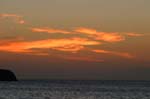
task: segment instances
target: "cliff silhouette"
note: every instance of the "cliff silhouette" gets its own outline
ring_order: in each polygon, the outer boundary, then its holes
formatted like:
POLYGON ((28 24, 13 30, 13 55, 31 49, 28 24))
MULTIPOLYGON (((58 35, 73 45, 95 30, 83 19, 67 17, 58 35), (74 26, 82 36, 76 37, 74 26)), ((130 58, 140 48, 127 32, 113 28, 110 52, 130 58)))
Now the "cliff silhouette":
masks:
POLYGON ((0 69, 0 81, 17 81, 17 79, 15 75, 12 71, 3 69, 0 69))

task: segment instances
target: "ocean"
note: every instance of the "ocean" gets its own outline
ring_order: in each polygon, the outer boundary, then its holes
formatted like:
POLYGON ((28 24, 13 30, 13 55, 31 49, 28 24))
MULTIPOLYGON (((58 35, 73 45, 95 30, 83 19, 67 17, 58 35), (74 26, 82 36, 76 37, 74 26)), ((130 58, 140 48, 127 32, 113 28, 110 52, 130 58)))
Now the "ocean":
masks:
POLYGON ((123 81, 119 80, 121 81, 103 80, 99 81, 93 80, 25 80, 27 81, 9 82, 0 82, 0 99, 150 99, 150 81, 123 81))

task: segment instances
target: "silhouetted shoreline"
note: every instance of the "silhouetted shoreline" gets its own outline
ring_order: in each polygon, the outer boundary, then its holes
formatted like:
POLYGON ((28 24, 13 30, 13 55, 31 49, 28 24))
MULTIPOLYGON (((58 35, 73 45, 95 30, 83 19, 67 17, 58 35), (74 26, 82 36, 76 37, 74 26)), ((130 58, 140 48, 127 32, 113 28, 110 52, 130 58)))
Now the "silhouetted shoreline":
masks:
POLYGON ((0 69, 0 81, 18 81, 15 75, 12 71, 4 69, 0 69))

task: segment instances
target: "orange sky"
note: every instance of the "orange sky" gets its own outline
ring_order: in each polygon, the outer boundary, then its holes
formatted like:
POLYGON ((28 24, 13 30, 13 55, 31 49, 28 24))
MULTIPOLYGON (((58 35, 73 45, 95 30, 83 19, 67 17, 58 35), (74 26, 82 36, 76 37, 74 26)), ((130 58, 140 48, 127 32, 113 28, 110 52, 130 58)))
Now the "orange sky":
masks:
POLYGON ((148 43, 150 38, 148 26, 150 25, 150 13, 147 11, 149 1, 142 1, 138 0, 135 2, 130 1, 130 3, 126 2, 129 0, 123 2, 123 3, 118 0, 114 2, 110 1, 99 0, 87 1, 86 0, 80 1, 81 0, 73 1, 66 0, 58 1, 48 0, 44 1, 36 0, 37 4, 34 5, 34 0, 21 2, 18 0, 6 1, 0 1, 0 59, 2 68, 13 69, 21 79, 26 79, 32 78, 39 79, 45 78, 52 79, 95 79, 139 79, 135 77, 138 72, 141 79, 149 79, 145 76, 149 70, 150 72, 149 60, 150 62, 150 56, 148 43), (102 73, 104 77, 100 76, 102 73))

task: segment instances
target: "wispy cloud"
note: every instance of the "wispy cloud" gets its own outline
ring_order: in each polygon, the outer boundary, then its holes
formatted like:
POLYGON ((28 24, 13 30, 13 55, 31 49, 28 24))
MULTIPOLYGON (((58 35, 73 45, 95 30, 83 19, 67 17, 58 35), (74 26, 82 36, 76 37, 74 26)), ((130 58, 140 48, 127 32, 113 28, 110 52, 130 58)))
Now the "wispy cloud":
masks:
POLYGON ((83 46, 92 45, 98 45, 101 43, 94 41, 90 40, 81 38, 70 38, 68 39, 50 39, 42 40, 34 41, 30 41, 26 42, 28 41, 14 42, 5 42, 5 44, 0 45, 0 49, 1 51, 16 52, 20 52, 18 53, 25 52, 34 52, 33 48, 34 49, 53 49, 61 51, 67 51, 74 52, 82 50, 85 47, 83 46))
POLYGON ((127 36, 132 37, 139 37, 144 36, 144 34, 134 33, 126 33, 127 36))
POLYGON ((100 33, 98 34, 97 34, 93 37, 97 40, 102 40, 108 42, 120 42, 125 40, 125 37, 121 35, 118 33, 100 33))
POLYGON ((55 47, 51 49, 53 49, 61 51, 72 52, 77 52, 84 49, 84 46, 80 45, 67 45, 69 46, 65 46, 61 47, 63 46, 59 47, 55 47))
POLYGON ((19 24, 25 24, 25 22, 22 17, 23 16, 20 16, 16 14, 0 14, 0 18, 5 18, 3 19, 8 18, 12 18, 13 21, 19 24))
POLYGON ((69 35, 70 34, 79 34, 86 35, 86 36, 91 38, 92 39, 97 40, 101 42, 103 41, 106 42, 112 43, 124 41, 126 40, 126 37, 134 37, 143 36, 143 34, 135 33, 127 33, 111 32, 105 32, 97 31, 96 29, 81 27, 79 27, 75 29, 68 31, 69 30, 65 30, 54 28, 43 27, 39 28, 34 27, 30 29, 32 30, 30 31, 34 32, 47 33, 52 34, 57 33, 69 35))
POLYGON ((51 33, 49 34, 54 33, 60 33, 67 34, 71 32, 64 30, 51 28, 45 27, 43 28, 31 28, 32 32, 38 32, 51 33))
MULTIPOLYGON (((23 41, 19 39, 13 40, 1 40, 0 47, 0 51, 12 52, 19 53, 26 53, 38 55, 48 55, 48 53, 46 52, 42 52, 46 49, 56 50, 57 51, 72 52, 74 53, 82 50, 87 51, 91 51, 97 53, 109 54, 114 55, 120 56, 126 58, 134 58, 134 56, 128 53, 124 52, 109 51, 107 50, 93 49, 86 46, 100 45, 102 43, 95 41, 82 38, 67 38, 65 39, 49 39, 33 41, 23 41), (41 49, 39 50, 34 50, 36 49, 41 49)), ((72 59, 76 59, 77 60, 81 58, 78 58, 72 57, 72 59)), ((85 59, 90 61, 89 57, 88 59, 84 58, 83 60, 85 59)))
POLYGON ((97 30, 89 28, 81 27, 77 28, 73 31, 77 32, 90 35, 95 35, 99 32, 97 30))
POLYGON ((105 50, 95 49, 97 50, 92 50, 93 52, 98 53, 108 54, 115 55, 127 58, 134 58, 134 55, 132 55, 126 52, 121 52, 111 51, 105 50))
POLYGON ((104 32, 100 32, 94 29, 86 28, 85 28, 81 27, 83 28, 78 28, 73 31, 80 33, 85 34, 90 37, 91 37, 96 40, 100 40, 108 42, 118 42, 126 40, 124 39, 126 38, 122 35, 118 33, 114 33, 104 32))
MULTIPOLYGON (((127 33, 111 32, 107 32, 99 31, 95 29, 83 27, 79 27, 72 29, 67 30, 63 29, 54 28, 46 27, 35 27, 30 25, 29 27, 28 25, 28 29, 33 32, 41 33, 46 34, 44 33, 53 34, 58 34, 70 35, 69 38, 59 38, 55 38, 39 40, 31 41, 25 41, 24 39, 20 38, 10 39, 12 38, 6 39, 4 39, 0 40, 0 51, 11 52, 18 53, 22 53, 45 56, 49 55, 48 49, 49 50, 53 50, 63 52, 76 53, 82 50, 83 51, 87 51, 91 53, 92 52, 101 54, 105 54, 118 56, 131 59, 132 58, 135 56, 127 52, 120 52, 108 50, 96 49, 97 46, 99 46, 104 43, 107 44, 120 42, 124 41, 128 39, 128 37, 138 37, 143 36, 143 34, 135 33, 127 33), (95 47, 90 47, 93 46, 95 47)), ((23 24, 27 23, 23 20, 23 17, 16 14, 0 14, 0 18, 3 19, 11 18, 13 21, 19 24, 23 24)), ((89 55, 86 55, 82 57, 67 56, 62 58, 70 60, 90 61, 100 62, 104 61, 102 60, 96 59, 98 58, 86 57, 89 55)))

